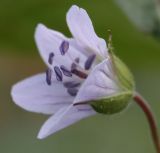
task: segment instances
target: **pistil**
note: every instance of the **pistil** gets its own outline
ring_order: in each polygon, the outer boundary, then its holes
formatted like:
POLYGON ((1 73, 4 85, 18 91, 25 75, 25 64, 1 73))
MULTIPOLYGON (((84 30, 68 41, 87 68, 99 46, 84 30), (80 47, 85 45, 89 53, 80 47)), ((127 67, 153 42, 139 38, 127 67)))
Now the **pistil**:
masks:
POLYGON ((72 73, 79 77, 83 79, 86 79, 88 75, 85 73, 79 70, 75 69, 71 70, 72 73))

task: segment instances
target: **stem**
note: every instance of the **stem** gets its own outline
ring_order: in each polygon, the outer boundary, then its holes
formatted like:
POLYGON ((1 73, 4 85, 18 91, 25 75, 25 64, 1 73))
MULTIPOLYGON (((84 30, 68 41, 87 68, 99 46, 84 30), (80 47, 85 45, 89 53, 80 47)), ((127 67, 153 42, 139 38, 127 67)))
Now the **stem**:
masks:
POLYGON ((153 141, 155 145, 157 152, 158 153, 160 153, 160 140, 158 134, 158 130, 155 118, 153 112, 152 112, 150 107, 146 101, 137 93, 136 93, 134 97, 134 99, 136 102, 141 108, 144 112, 146 116, 147 117, 151 132, 153 141))

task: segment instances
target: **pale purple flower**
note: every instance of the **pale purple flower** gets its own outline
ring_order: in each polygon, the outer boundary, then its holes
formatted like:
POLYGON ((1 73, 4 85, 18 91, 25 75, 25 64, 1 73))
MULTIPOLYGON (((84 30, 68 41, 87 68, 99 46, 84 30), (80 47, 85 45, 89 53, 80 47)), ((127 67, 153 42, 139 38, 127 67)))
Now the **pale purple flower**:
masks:
POLYGON ((22 81, 13 86, 11 91, 12 97, 15 103, 26 110, 39 113, 52 115, 44 124, 39 132, 38 137, 40 139, 44 138, 82 119, 97 114, 90 105, 80 105, 74 106, 75 103, 88 100, 97 99, 105 96, 106 97, 118 92, 119 88, 115 80, 111 65, 111 60, 108 54, 108 50, 104 39, 98 37, 95 32, 91 21, 86 11, 83 9, 73 5, 68 12, 66 17, 68 26, 74 38, 68 38, 59 32, 49 29, 40 23, 37 27, 35 34, 35 40, 41 56, 48 67, 46 73, 38 74, 22 81))

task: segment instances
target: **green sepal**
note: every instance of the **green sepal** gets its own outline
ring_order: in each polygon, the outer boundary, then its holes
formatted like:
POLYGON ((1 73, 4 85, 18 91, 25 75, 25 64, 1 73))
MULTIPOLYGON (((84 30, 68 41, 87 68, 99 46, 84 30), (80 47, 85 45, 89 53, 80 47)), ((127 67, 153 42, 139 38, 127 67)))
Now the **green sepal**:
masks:
POLYGON ((115 72, 119 85, 122 89, 122 90, 129 91, 127 90, 132 91, 135 89, 135 84, 134 79, 132 74, 126 65, 127 64, 124 64, 122 60, 120 60, 117 56, 113 55, 112 54, 113 60, 113 68, 115 71, 115 72))
POLYGON ((96 112, 104 114, 113 114, 121 112, 123 109, 127 107, 129 102, 132 97, 132 92, 119 92, 121 93, 117 93, 117 94, 106 97, 101 98, 103 99, 98 99, 91 102, 90 104, 96 112))
POLYGON ((112 44, 112 35, 110 31, 110 33, 108 43, 108 47, 109 55, 112 61, 112 68, 116 77, 115 81, 116 79, 119 87, 120 86, 123 91, 134 91, 135 87, 135 82, 133 76, 131 72, 127 66, 121 59, 116 56, 114 52, 114 48, 112 44))
POLYGON ((97 99, 90 102, 91 105, 96 112, 104 114, 113 114, 121 112, 121 111, 127 107, 129 102, 133 95, 135 88, 134 78, 133 78, 132 74, 126 65, 115 55, 113 51, 114 49, 112 45, 112 37, 111 33, 109 39, 108 44, 108 48, 109 58, 111 58, 111 66, 114 76, 113 75, 113 80, 117 85, 118 89, 117 89, 116 93, 106 97, 102 97, 101 99, 97 99))

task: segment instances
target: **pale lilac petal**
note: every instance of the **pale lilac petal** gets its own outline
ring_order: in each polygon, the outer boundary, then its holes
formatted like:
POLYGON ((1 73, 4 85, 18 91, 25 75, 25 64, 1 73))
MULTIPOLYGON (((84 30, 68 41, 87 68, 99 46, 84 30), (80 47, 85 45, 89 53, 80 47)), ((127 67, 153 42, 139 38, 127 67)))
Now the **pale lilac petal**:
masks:
POLYGON ((67 23, 71 32, 73 36, 79 44, 83 46, 89 51, 93 51, 100 55, 103 58, 107 57, 107 49, 105 41, 97 36, 95 32, 91 21, 87 13, 84 9, 80 8, 79 7, 74 5, 74 6, 71 7, 67 14, 66 20, 67 18, 67 23))
POLYGON ((78 50, 83 54, 88 57, 91 53, 86 50, 84 46, 78 43, 77 42, 74 38, 70 38, 70 42, 72 46, 78 50))
POLYGON ((69 41, 71 40, 69 39, 59 32, 52 30, 48 28, 41 24, 39 24, 36 29, 35 34, 35 40, 41 56, 44 61, 47 65, 49 67, 52 69, 53 69, 53 66, 58 65, 58 66, 63 65, 65 65, 68 69, 70 68, 72 63, 75 58, 79 57, 82 60, 79 62, 83 62, 86 60, 86 56, 82 54, 79 50, 75 49, 69 41), (60 47, 62 43, 62 42, 67 41, 69 42, 69 48, 66 54, 64 55, 61 54, 60 47), (53 63, 52 65, 48 63, 49 54, 53 52, 54 54, 53 63))
POLYGON ((119 89, 117 85, 117 83, 114 78, 114 75, 111 68, 111 61, 110 59, 106 59, 101 63, 97 65, 89 75, 82 85, 74 101, 74 103, 80 102, 83 101, 91 100, 95 99, 109 96, 119 91, 119 89))
POLYGON ((15 103, 24 109, 29 111, 47 114, 52 114, 54 113, 62 107, 70 105, 73 101, 74 98, 69 95, 66 89, 67 88, 64 88, 63 84, 57 81, 53 78, 51 86, 48 86, 45 80, 45 74, 39 74, 32 77, 26 79, 14 85, 11 92, 12 98, 15 103))
POLYGON ((79 110, 75 107, 77 106, 70 105, 69 107, 65 107, 59 110, 56 114, 52 116, 45 122, 40 131, 37 138, 42 139, 56 132, 73 124, 82 119, 93 115, 97 113, 92 109, 87 109, 79 110))

